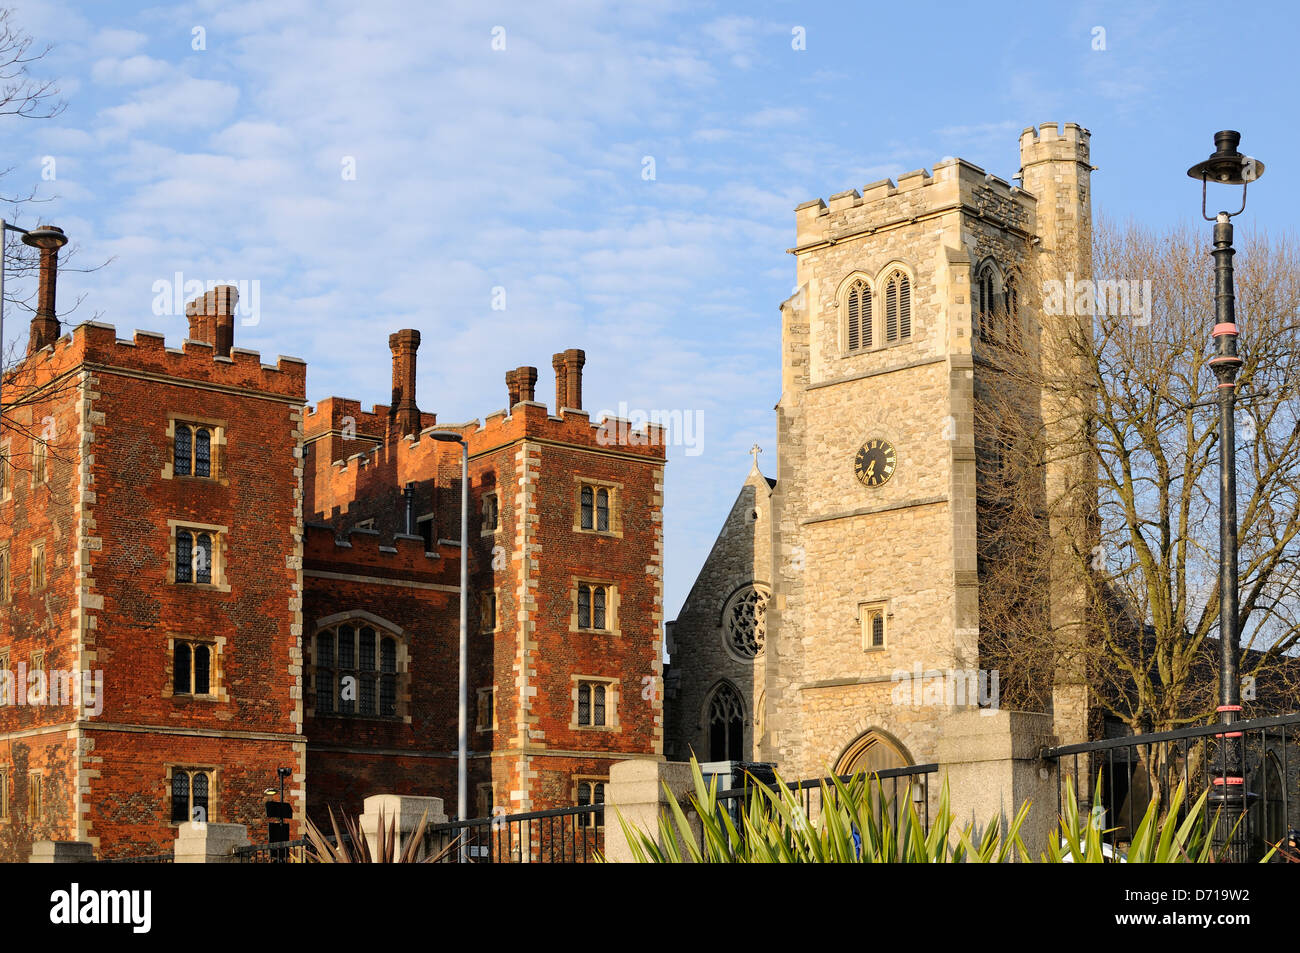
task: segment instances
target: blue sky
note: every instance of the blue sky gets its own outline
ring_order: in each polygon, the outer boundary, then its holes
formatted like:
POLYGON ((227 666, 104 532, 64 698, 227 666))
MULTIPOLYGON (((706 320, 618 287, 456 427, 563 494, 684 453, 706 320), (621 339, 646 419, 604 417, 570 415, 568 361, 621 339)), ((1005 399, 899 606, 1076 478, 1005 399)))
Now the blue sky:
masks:
MULTIPOLYGON (((35 185, 50 200, 38 214, 68 231, 81 264, 113 259, 103 270, 60 277, 60 305, 82 300, 73 318, 165 332, 173 344, 185 337, 184 318, 153 314, 154 282, 174 276, 260 281, 260 322, 236 328, 236 345, 309 360, 309 399, 335 394, 378 403, 389 399, 388 332, 406 326, 422 330, 419 405, 449 423, 483 416, 505 405, 504 370, 526 363, 540 367, 539 396, 553 402, 550 354, 572 346, 586 349, 585 405, 591 410, 634 408, 702 414, 699 453, 672 446, 667 481, 666 617, 674 617, 749 467, 751 444, 767 447, 759 464, 774 473, 774 411, 779 394, 779 303, 793 291, 793 206, 958 155, 1008 179, 1017 171, 1017 133, 1030 123, 1075 121, 1093 131, 1094 212, 1162 227, 1199 216, 1199 191, 1184 170, 1210 153, 1214 130, 1241 129, 1244 150, 1268 164, 1244 221, 1279 231, 1300 217, 1292 58, 1298 17, 1292 4, 1253 3, 1245 16, 1210 3, 771 4, 304 2, 81 3, 6 0, 22 28, 57 47, 35 70, 58 81, 69 108, 53 121, 0 120, 5 193, 35 185), (493 289, 505 288, 505 310, 493 310, 493 289), (504 49, 493 49, 494 27, 504 28, 504 49), (202 27, 206 49, 193 50, 195 27, 202 27)), ((11 311, 10 342, 26 326, 11 311)))

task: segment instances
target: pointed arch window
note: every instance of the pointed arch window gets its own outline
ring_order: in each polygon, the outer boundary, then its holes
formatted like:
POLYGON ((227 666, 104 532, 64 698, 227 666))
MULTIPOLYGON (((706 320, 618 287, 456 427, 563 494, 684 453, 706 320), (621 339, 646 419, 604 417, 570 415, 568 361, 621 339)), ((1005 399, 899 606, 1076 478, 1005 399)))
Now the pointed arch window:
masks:
POLYGON ((1019 307, 1016 275, 1012 274, 1006 277, 1003 296, 1007 342, 1016 351, 1022 351, 1022 330, 1019 318, 1019 307))
POLYGON ((214 428, 206 425, 177 421, 174 423, 172 472, 176 476, 190 476, 211 479, 214 475, 213 455, 214 428))
POLYGON ((895 270, 886 281, 885 296, 886 300, 885 329, 886 344, 910 339, 912 331, 911 294, 910 280, 906 274, 901 271, 895 270))
POLYGON ((406 674, 399 671, 397 638, 361 621, 344 623, 318 632, 313 641, 311 677, 307 680, 313 691, 314 714, 370 718, 397 717, 400 683, 406 674))
POLYGON ((729 683, 722 683, 710 698, 706 720, 708 729, 709 759, 713 761, 744 760, 743 740, 745 715, 743 701, 738 691, 729 683))
POLYGON ((977 283, 979 299, 978 322, 979 339, 992 342, 997 338, 998 278, 996 270, 991 263, 985 263, 978 272, 977 283))
POLYGON ((845 312, 845 343, 847 352, 854 353, 871 349, 873 341, 872 298, 870 288, 864 280, 858 279, 851 284, 845 296, 843 305, 845 312))

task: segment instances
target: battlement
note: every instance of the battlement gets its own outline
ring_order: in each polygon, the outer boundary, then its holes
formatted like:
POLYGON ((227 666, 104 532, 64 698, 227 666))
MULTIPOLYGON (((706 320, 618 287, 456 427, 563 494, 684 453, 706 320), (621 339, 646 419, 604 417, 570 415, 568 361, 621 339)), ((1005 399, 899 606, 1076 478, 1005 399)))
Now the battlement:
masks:
POLYGON ((435 552, 427 553, 422 537, 399 534, 385 540, 376 530, 354 529, 340 537, 329 524, 308 521, 304 526, 303 549, 303 568, 330 571, 345 571, 355 575, 371 575, 408 579, 454 586, 459 583, 459 546, 439 541, 435 552))
POLYGON ((975 204, 972 198, 978 194, 985 206, 989 200, 1032 206, 1033 198, 1022 189, 968 161, 958 158, 946 158, 929 169, 923 168, 899 175, 897 181, 887 178, 865 185, 860 193, 854 189, 832 195, 828 200, 814 199, 796 207, 797 246, 835 239, 842 235, 909 223, 929 213, 950 209, 959 204, 975 204))
POLYGON ((37 378, 55 375, 82 363, 140 371, 183 380, 210 383, 218 386, 262 392, 300 400, 305 396, 306 362, 298 357, 279 356, 275 365, 263 364, 259 352, 233 348, 229 357, 218 356, 212 343, 184 340, 180 348, 168 348, 163 333, 137 329, 130 339, 119 338, 113 325, 95 322, 74 326, 70 332, 26 359, 21 368, 37 378))
POLYGON ((1037 162, 1052 160, 1072 160, 1084 163, 1089 163, 1090 132, 1075 123, 1066 123, 1061 128, 1055 122, 1041 123, 1038 128, 1031 126, 1024 129, 1020 136, 1020 151, 1022 168, 1037 162))

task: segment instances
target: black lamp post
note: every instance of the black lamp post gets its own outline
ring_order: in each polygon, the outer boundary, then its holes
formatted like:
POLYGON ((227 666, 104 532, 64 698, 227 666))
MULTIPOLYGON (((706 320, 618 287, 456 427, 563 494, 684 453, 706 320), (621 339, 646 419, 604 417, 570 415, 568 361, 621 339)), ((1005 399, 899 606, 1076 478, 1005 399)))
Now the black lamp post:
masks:
POLYGON ((1218 715, 1225 731, 1217 736, 1220 750, 1214 762, 1211 801, 1220 811, 1214 835, 1214 844, 1230 863, 1247 861, 1248 843, 1242 820, 1248 807, 1241 733, 1227 730, 1241 715, 1239 672, 1238 591, 1238 556, 1235 457, 1235 422, 1236 378, 1243 360, 1238 356, 1233 279, 1233 228, 1230 219, 1244 211, 1248 184, 1263 175, 1264 164, 1239 152, 1240 133, 1227 129, 1214 134, 1216 151, 1206 160, 1190 168, 1187 175, 1202 182, 1202 215, 1214 223, 1212 256, 1215 262, 1215 325, 1212 332, 1216 351, 1209 363, 1218 382, 1220 473, 1220 677, 1218 715), (1220 211, 1212 218, 1206 214, 1206 191, 1208 182, 1242 186, 1242 206, 1234 213, 1220 211))

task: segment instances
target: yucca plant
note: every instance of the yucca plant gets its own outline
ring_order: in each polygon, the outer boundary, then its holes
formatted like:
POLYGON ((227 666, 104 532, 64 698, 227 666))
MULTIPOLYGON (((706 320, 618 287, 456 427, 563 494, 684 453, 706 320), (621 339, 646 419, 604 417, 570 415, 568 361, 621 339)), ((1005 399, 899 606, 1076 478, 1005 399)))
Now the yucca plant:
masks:
POLYGON ((660 814, 657 837, 631 827, 619 813, 619 821, 636 862, 651 863, 709 862, 715 863, 915 863, 1003 862, 1015 855, 1029 859, 1019 834, 1029 808, 1024 805, 1004 833, 995 819, 978 835, 972 824, 955 832, 947 784, 941 789, 936 821, 927 831, 906 788, 896 801, 887 796, 878 776, 858 774, 846 782, 836 778, 820 782, 821 810, 811 818, 795 790, 778 777, 773 788, 755 781, 738 825, 718 802, 716 777, 706 783, 696 760, 691 761, 695 793, 689 797, 690 808, 697 815, 702 834, 698 843, 685 809, 666 787, 668 810, 660 814))
POLYGON ((322 863, 428 863, 442 861, 455 847, 455 841, 436 853, 416 860, 427 828, 427 812, 423 815, 412 836, 408 838, 399 854, 397 850, 396 819, 386 826, 382 810, 379 817, 379 832, 377 854, 373 857, 368 841, 361 829, 360 818, 344 816, 342 831, 332 809, 328 812, 335 837, 333 844, 309 818, 306 822, 306 834, 313 848, 310 857, 311 861, 322 863))
MULTIPOLYGON (((1162 815, 1158 799, 1150 800, 1123 856, 1123 861, 1129 863, 1215 863, 1212 834, 1218 819, 1217 811, 1207 824, 1205 807, 1209 791, 1205 791, 1187 809, 1186 815, 1180 822, 1179 814, 1186 797, 1186 784, 1180 781, 1162 815)), ((1113 861, 1115 857, 1107 857, 1102 835, 1108 832, 1090 818, 1080 814, 1073 785, 1067 784, 1060 822, 1059 840, 1053 840, 1040 860, 1053 863, 1099 863, 1113 861)), ((1100 777, 1094 797, 1094 804, 1101 804, 1100 777)), ((1263 857, 1263 862, 1270 860, 1278 848, 1274 847, 1263 857)))

